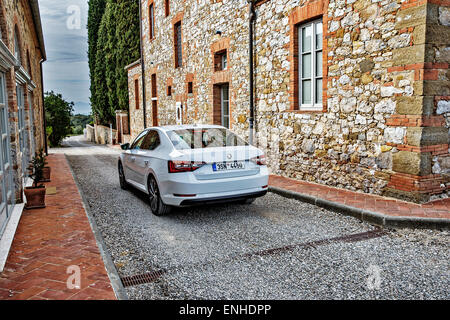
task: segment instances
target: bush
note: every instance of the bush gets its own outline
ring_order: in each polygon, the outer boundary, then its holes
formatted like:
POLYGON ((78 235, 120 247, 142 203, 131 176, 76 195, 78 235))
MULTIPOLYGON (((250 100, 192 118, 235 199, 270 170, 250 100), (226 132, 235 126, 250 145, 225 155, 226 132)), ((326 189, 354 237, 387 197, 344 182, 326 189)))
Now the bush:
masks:
POLYGON ((47 127, 47 133, 51 130, 49 136, 48 134, 48 139, 51 147, 55 147, 59 146, 63 139, 69 135, 72 131, 71 124, 71 117, 73 110, 74 102, 68 102, 63 99, 61 94, 57 94, 52 91, 50 92, 46 92, 45 95, 44 102, 46 114, 47 127))

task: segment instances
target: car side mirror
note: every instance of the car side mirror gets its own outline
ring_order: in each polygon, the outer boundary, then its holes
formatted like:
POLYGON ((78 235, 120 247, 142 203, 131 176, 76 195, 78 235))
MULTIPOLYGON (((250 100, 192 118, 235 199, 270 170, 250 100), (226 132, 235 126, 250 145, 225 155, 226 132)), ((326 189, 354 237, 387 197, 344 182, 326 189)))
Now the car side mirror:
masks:
POLYGON ((130 148, 130 144, 128 143, 124 143, 126 144, 122 144, 121 147, 122 150, 129 150, 130 148))

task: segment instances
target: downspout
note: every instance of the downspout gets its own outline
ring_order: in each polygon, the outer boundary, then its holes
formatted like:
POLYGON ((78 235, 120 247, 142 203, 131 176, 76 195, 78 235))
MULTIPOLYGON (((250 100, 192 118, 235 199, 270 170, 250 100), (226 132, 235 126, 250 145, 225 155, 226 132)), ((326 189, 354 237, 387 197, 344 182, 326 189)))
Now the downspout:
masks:
POLYGON ((253 60, 254 55, 253 48, 253 22, 255 21, 256 15, 254 4, 255 4, 253 0, 248 0, 249 6, 249 101, 250 114, 249 121, 249 144, 253 146, 254 134, 254 76, 254 64, 253 60))
POLYGON ((142 4, 141 0, 139 0, 139 14, 140 36, 140 54, 141 70, 142 86, 141 84, 142 90, 142 94, 143 100, 142 98, 143 108, 143 119, 144 129, 148 128, 147 127, 146 114, 146 90, 145 71, 144 56, 143 43, 142 38, 143 40, 142 21, 142 10, 141 8, 142 4))
POLYGON ((46 129, 47 125, 46 120, 45 101, 44 90, 43 71, 43 69, 42 65, 45 60, 43 59, 39 61, 40 66, 40 70, 41 86, 42 101, 43 111, 43 132, 44 138, 45 154, 48 155, 48 149, 47 136, 46 129))

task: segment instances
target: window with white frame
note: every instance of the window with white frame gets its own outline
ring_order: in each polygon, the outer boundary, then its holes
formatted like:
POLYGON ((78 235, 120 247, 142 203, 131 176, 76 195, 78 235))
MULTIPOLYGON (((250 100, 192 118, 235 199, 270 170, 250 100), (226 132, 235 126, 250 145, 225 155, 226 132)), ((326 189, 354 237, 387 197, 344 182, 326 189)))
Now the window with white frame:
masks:
POLYGON ((21 63, 21 55, 20 44, 18 34, 18 30, 19 29, 15 28, 14 41, 14 54, 16 59, 21 63))
POLYGON ((17 100, 18 106, 18 124, 19 142, 20 150, 22 154, 22 172, 24 177, 27 176, 27 169, 29 161, 28 140, 28 135, 26 127, 26 116, 25 112, 24 93, 22 85, 16 85, 17 100))
POLYGON ((228 83, 221 85, 221 125, 227 128, 230 128, 230 124, 229 105, 229 85, 228 83))
POLYGON ((323 91, 322 87, 323 75, 322 60, 323 30, 322 19, 299 25, 298 33, 299 53, 299 104, 300 110, 313 111, 318 110, 322 110, 322 101, 323 91))
POLYGON ((33 102, 33 94, 30 90, 28 94, 29 100, 28 98, 29 104, 29 112, 28 110, 29 116, 29 132, 30 148, 29 152, 30 156, 29 160, 30 160, 34 157, 35 153, 35 145, 34 132, 35 130, 34 125, 34 121, 33 102))
POLYGON ((11 153, 9 129, 8 123, 9 121, 6 92, 5 75, 0 72, 0 238, 11 214, 15 201, 14 186, 13 182, 11 161, 10 159, 11 153))

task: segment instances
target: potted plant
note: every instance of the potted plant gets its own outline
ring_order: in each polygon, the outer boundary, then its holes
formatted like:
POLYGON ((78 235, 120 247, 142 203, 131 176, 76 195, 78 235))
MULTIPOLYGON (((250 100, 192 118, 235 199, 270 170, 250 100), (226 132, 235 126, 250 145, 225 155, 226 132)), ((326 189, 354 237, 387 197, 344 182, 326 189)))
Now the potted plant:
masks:
POLYGON ((51 168, 47 166, 44 166, 43 171, 43 178, 42 182, 50 182, 51 180, 51 168))
POLYGON ((28 187, 24 190, 27 201, 25 208, 28 209, 45 208, 45 198, 46 190, 45 186, 41 183, 43 180, 43 174, 44 168, 47 163, 42 149, 40 152, 35 154, 35 156, 32 160, 30 166, 30 177, 33 181, 33 187, 28 187))

